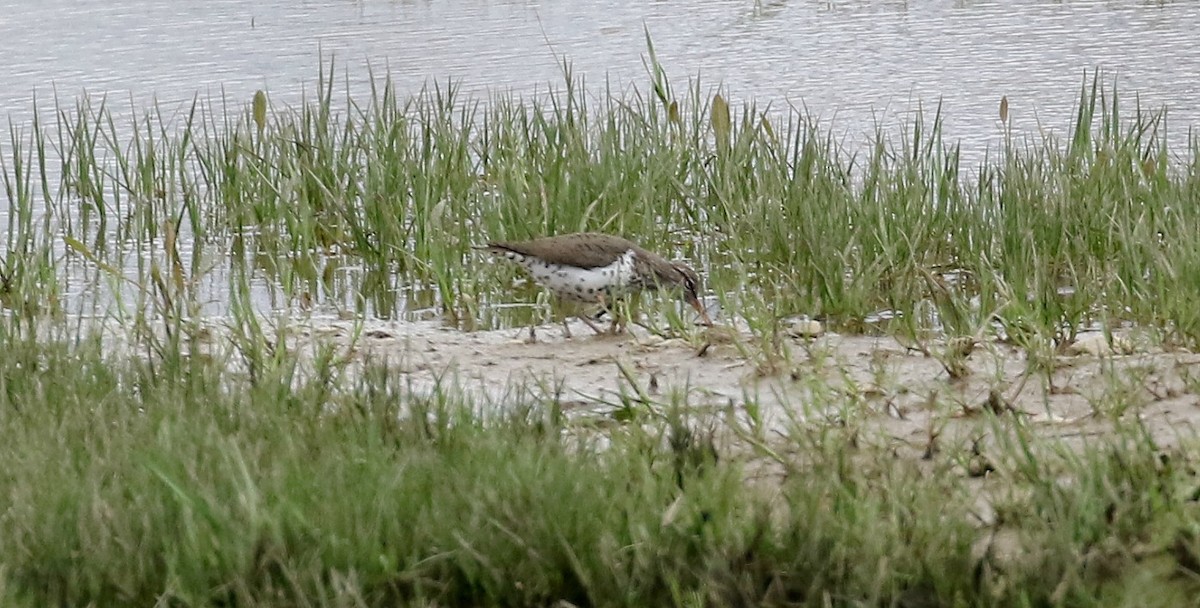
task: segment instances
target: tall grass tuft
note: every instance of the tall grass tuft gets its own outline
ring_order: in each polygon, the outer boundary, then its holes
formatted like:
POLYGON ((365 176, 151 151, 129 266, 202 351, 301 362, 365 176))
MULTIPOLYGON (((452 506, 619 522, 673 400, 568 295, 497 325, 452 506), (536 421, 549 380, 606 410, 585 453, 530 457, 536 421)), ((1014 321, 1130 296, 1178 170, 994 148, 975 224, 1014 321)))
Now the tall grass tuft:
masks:
MULTIPOLYGON (((650 47, 648 90, 589 87, 564 64, 562 88, 539 95, 496 94, 486 99, 465 95, 455 83, 436 81, 410 96, 401 95, 386 74, 375 76, 365 99, 337 94, 333 64, 322 67, 313 96, 294 108, 274 105, 265 91, 248 100, 200 99, 173 112, 157 106, 118 120, 105 99, 60 105, 54 122, 12 128, 2 170, 9 213, 3 271, 6 285, 26 281, 21 291, 54 309, 56 281, 32 278, 40 273, 103 284, 93 271, 102 261, 134 284, 147 285, 170 236, 185 275, 193 280, 245 267, 254 288, 270 291, 273 311, 312 308, 390 317, 431 309, 452 325, 471 330, 521 320, 496 313, 495 303, 534 299, 534 289, 514 290, 516 271, 472 252, 481 242, 584 230, 618 233, 705 268, 709 286, 733 315, 765 328, 790 315, 813 315, 844 331, 873 331, 879 318, 903 319, 896 332, 974 334, 996 319, 1005 337, 1054 350, 1070 343, 1082 328, 1130 323, 1150 326, 1186 346, 1200 338, 1188 286, 1200 253, 1193 244, 1196 149, 1168 150, 1165 113, 1130 105, 1098 72, 1083 80, 1075 122, 1066 134, 1021 135, 1005 125, 1006 143, 978 167, 963 167, 959 148, 943 136, 941 108, 917 114, 906 126, 881 125, 865 145, 851 147, 803 110, 736 101, 696 80, 678 88, 667 80, 650 47), (84 247, 63 248, 62 234, 84 247)), ((189 293, 198 303, 229 301, 227 292, 189 293)), ((109 300, 138 297, 128 286, 101 290, 109 300)))

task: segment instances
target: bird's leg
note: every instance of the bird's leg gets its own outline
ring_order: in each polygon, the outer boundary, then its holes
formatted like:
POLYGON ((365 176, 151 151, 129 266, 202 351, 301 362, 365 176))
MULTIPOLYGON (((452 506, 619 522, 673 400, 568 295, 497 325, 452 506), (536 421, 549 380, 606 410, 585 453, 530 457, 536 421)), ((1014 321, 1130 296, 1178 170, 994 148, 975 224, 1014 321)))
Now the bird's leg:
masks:
POLYGON ((570 331, 568 322, 569 318, 568 316, 564 315, 562 319, 562 325, 564 330, 563 334, 565 339, 571 339, 572 335, 570 331))
MULTIPOLYGON (((612 317, 612 321, 608 331, 609 335, 615 335, 625 330, 625 318, 622 318, 622 313, 619 309, 616 301, 611 307, 606 301, 602 293, 600 299, 602 304, 612 317)), ((626 309, 625 314, 629 313, 626 309)))
MULTIPOLYGON (((616 310, 610 307, 604 293, 599 293, 597 298, 603 309, 609 313, 613 318, 612 323, 607 333, 611 335, 615 335, 619 317, 616 310)), ((598 334, 603 332, 597 329, 598 334)))
POLYGON ((592 320, 588 318, 586 314, 582 314, 577 317, 581 320, 587 325, 598 335, 604 333, 604 330, 597 326, 592 320))

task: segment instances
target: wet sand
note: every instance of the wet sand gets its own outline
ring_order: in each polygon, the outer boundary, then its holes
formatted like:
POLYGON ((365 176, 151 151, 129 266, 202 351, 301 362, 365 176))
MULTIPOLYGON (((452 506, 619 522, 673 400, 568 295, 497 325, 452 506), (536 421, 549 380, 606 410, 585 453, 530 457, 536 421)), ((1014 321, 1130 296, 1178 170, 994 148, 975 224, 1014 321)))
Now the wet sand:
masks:
MULTIPOLYGON (((774 358, 764 358, 748 330, 720 327, 710 344, 702 332, 688 339, 664 339, 636 326, 622 336, 595 335, 580 323, 573 326, 574 338, 565 338, 559 326, 537 327, 537 342, 529 343, 527 329, 464 332, 432 322, 366 322, 358 333, 350 321, 312 322, 301 333, 295 344, 302 353, 319 344, 338 346, 353 361, 385 361, 418 388, 450 384, 497 404, 516 399, 557 399, 565 410, 606 416, 630 400, 647 399, 658 406, 680 401, 684 393, 689 409, 744 416, 747 402, 755 404, 767 426, 780 431, 788 425, 850 417, 917 453, 927 453, 932 433, 945 438, 976 430, 989 411, 998 417, 1016 416, 1046 435, 1067 438, 1102 437, 1114 422, 1140 416, 1162 448, 1194 435, 1200 416, 1200 355, 1181 350, 1169 352, 1143 335, 1119 334, 1110 342, 1100 333, 1081 334, 1075 345, 1053 359, 1054 373, 1033 372, 1022 350, 997 342, 980 342, 965 361, 964 373, 953 380, 938 360, 887 337, 824 335, 816 339, 784 337, 774 358)), ((931 343, 926 349, 937 353, 944 345, 931 343)))

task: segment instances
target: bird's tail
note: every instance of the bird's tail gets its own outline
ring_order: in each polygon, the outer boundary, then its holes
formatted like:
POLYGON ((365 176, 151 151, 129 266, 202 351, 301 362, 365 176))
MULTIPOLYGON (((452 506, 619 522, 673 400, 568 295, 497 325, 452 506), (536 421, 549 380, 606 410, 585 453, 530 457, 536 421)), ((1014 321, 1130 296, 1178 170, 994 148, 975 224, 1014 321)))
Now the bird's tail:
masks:
POLYGON ((490 242, 484 246, 473 246, 472 249, 480 251, 486 251, 495 254, 503 254, 507 252, 512 252, 516 253, 516 251, 503 242, 490 242))

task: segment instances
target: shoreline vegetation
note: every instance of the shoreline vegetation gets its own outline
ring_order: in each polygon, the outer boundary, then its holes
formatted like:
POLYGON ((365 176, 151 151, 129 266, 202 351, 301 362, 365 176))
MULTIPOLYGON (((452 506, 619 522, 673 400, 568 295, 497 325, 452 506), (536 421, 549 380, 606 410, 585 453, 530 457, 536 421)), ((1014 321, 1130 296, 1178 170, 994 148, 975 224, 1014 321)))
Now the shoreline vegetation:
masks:
MULTIPOLYGON (((997 100, 1007 144, 979 167, 963 167, 935 112, 855 150, 844 150, 828 129, 800 110, 732 103, 695 82, 678 91, 666 79, 650 48, 648 88, 586 90, 564 63, 564 88, 538 99, 462 97, 450 84, 400 98, 383 75, 368 99, 337 99, 333 69, 323 67, 313 99, 297 108, 272 107, 265 93, 243 103, 199 101, 180 115, 149 108, 126 126, 117 123, 104 100, 81 98, 11 129, 0 162, 8 215, 0 272, 0 497, 0 601, 3 605, 326 606, 1181 606, 1200 598, 1200 446, 1190 434, 1163 442, 1140 413, 1150 383, 1118 343, 1134 331, 1142 354, 1190 353, 1200 341, 1200 142, 1168 150, 1164 113, 1133 107, 1096 73, 1082 84, 1076 120, 1063 138, 1008 131, 1006 101, 997 100), (426 307, 461 335, 548 321, 556 312, 514 269, 471 253, 478 243, 581 230, 614 232, 697 264, 731 328, 727 337, 703 331, 657 300, 642 300, 646 332, 681 349, 725 348, 758 377, 801 385, 794 419, 766 430, 753 390, 715 414, 697 391, 632 389, 597 418, 573 416, 551 378, 536 388, 515 383, 496 401, 471 397, 448 369, 431 388, 415 389, 404 365, 358 354, 359 320, 349 344, 327 344, 300 358, 292 320, 315 310, 393 319, 426 307), (787 336, 789 323, 806 315, 841 335, 881 335, 936 363, 944 396, 979 369, 980 352, 1003 348, 1022 363, 1022 380, 1050 396, 1083 331, 1101 332, 1109 348, 1090 354, 1104 398, 1093 406, 1106 431, 1079 441, 1041 432, 1004 400, 1006 385, 936 450, 909 455, 884 431, 858 421, 889 415, 870 395, 903 390, 895 380, 854 391, 818 372, 828 361, 815 341, 787 336), (264 314, 256 289, 267 289, 271 310, 264 314)), ((1200 393, 1189 363, 1178 363, 1179 401, 1200 393)), ((956 420, 955 401, 929 397, 929 409, 956 420)), ((636 372, 615 361, 633 388, 636 372)))

